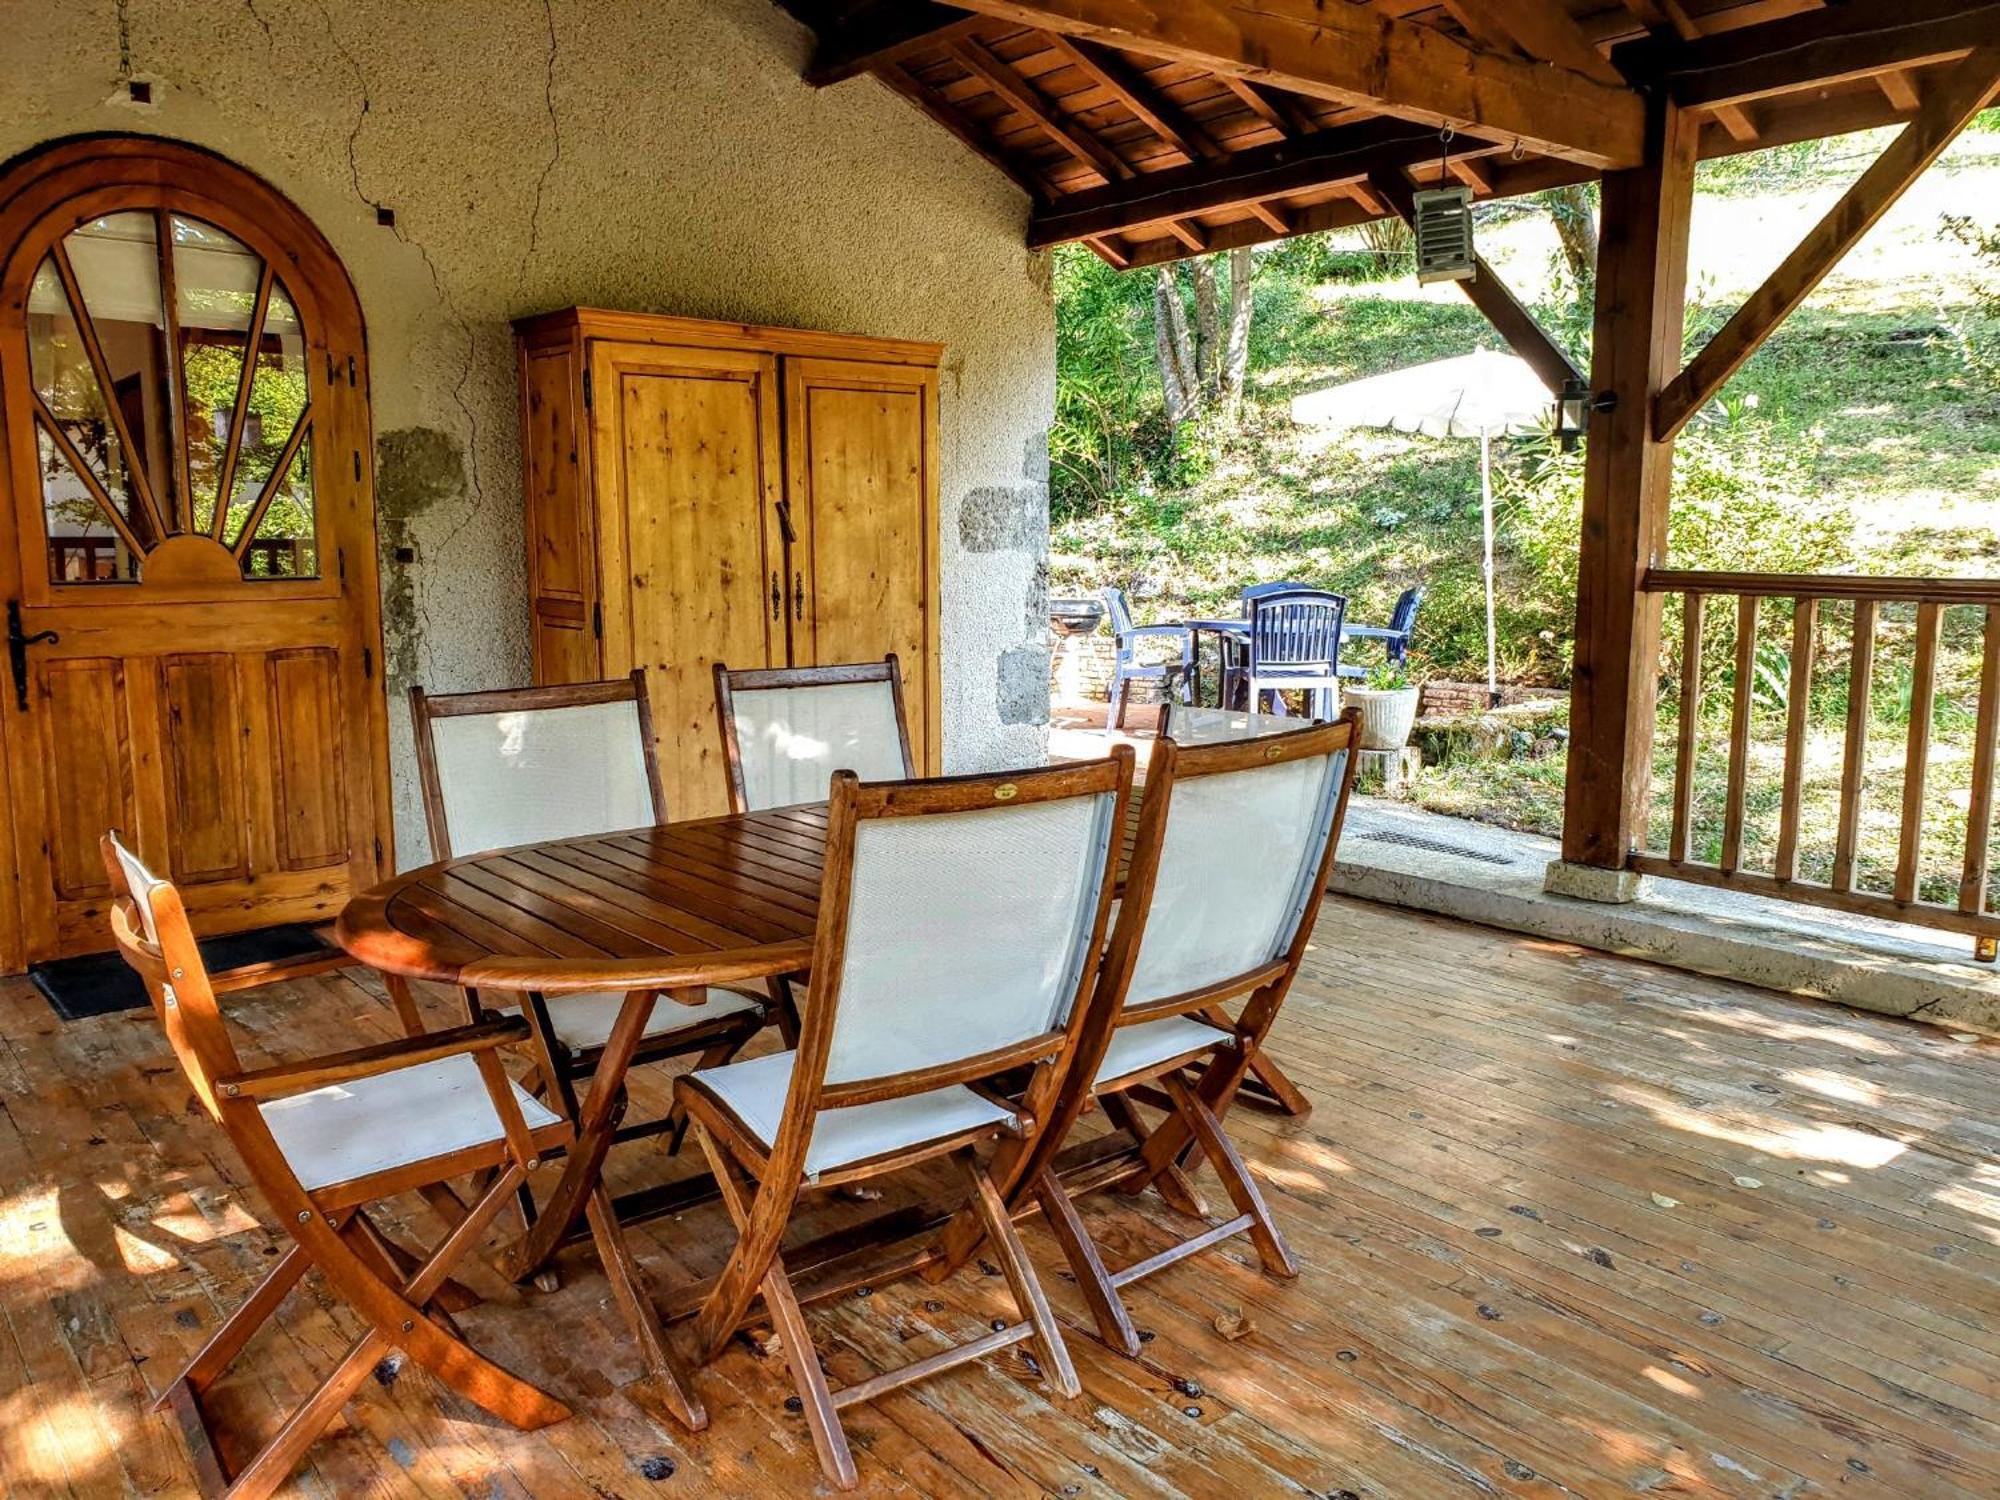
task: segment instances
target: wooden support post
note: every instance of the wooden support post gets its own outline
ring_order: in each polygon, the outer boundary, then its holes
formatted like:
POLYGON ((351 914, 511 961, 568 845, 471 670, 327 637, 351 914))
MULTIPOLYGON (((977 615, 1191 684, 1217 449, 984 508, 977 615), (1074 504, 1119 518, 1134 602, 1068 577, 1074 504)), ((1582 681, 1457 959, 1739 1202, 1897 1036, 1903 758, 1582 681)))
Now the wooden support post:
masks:
POLYGON ((1593 391, 1616 398, 1611 410, 1593 415, 1586 463, 1562 859, 1568 864, 1621 871, 1643 836, 1655 715, 1662 596, 1642 590, 1645 571, 1664 562, 1672 448, 1653 434, 1652 411, 1655 395, 1680 368, 1687 252, 1699 123, 1667 100, 1650 104, 1644 164, 1605 176, 1592 371, 1593 391))

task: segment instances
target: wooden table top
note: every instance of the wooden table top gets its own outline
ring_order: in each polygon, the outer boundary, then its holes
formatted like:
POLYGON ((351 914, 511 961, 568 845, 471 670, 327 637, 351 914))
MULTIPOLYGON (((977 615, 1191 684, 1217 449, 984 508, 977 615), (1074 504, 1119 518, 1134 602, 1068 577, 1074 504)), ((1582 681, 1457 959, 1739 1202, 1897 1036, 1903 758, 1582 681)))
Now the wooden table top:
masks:
POLYGON ((811 939, 816 921, 827 812, 823 803, 538 844, 456 858, 410 871, 355 898, 341 914, 335 930, 344 949, 376 969, 415 978, 458 984, 466 966, 490 959, 636 959, 668 954, 691 959, 811 939))

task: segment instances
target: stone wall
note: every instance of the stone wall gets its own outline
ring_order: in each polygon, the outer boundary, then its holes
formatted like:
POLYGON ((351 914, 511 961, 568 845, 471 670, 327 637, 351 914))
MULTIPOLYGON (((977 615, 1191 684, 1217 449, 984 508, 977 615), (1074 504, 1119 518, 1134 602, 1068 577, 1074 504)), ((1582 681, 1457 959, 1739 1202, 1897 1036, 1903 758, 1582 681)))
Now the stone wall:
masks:
MULTIPOLYGON (((1433 680, 1421 684, 1419 713, 1426 718, 1484 713, 1489 707, 1488 689, 1483 682, 1475 683, 1433 680)), ((1509 707, 1525 703, 1554 700, 1566 697, 1565 690, 1524 685, 1502 684, 1499 690, 1501 707, 1509 707)))
POLYGON ((1053 411, 1053 316, 1047 259, 1023 249, 1027 197, 935 125, 869 78, 815 92, 799 78, 810 38, 768 0, 517 0, 451 4, 372 0, 294 6, 223 0, 7 0, 0 14, 9 43, 0 80, 0 158, 80 132, 156 132, 209 148, 266 177, 313 218, 347 264, 368 321, 399 862, 425 854, 402 690, 413 679, 444 690, 524 682, 528 668, 515 381, 509 320, 570 302, 934 340, 946 345, 940 394, 945 758, 954 771, 1037 759, 1046 743, 1046 430, 1053 411), (153 93, 150 107, 131 104, 120 56, 153 93))

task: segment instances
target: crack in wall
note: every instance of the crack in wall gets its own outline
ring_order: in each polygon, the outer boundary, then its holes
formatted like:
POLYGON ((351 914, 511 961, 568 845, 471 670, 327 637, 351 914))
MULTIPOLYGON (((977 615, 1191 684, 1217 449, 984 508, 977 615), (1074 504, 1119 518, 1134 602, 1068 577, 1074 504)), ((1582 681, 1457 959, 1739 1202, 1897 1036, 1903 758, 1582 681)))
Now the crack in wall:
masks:
POLYGON ((534 254, 538 247, 546 187, 563 154, 562 132, 555 101, 555 78, 558 53, 558 42, 552 0, 541 0, 548 33, 548 46, 545 66, 544 99, 553 149, 538 178, 517 283, 517 301, 524 296, 527 278, 534 254))
POLYGON ((262 30, 265 38, 267 50, 275 50, 275 38, 270 22, 259 9, 257 0, 245 0, 246 9, 262 30))
MULTIPOLYGON (((416 250, 425 264, 444 315, 464 337, 466 347, 463 365, 451 396, 465 422, 468 479, 463 514, 432 550, 439 557, 447 553, 479 513, 483 491, 479 470, 479 432, 476 412, 464 393, 477 367, 477 336, 469 320, 459 311, 448 292, 440 269, 426 244, 412 237, 401 223, 392 219, 386 226, 399 242, 416 250)), ((362 183, 357 147, 373 107, 372 92, 360 61, 335 28, 327 0, 315 1, 327 37, 351 74, 361 102, 345 146, 352 192, 379 217, 390 205, 368 193, 362 183)), ((415 591, 415 613, 422 623, 422 640, 415 645, 427 653, 436 633, 420 571, 415 591)))

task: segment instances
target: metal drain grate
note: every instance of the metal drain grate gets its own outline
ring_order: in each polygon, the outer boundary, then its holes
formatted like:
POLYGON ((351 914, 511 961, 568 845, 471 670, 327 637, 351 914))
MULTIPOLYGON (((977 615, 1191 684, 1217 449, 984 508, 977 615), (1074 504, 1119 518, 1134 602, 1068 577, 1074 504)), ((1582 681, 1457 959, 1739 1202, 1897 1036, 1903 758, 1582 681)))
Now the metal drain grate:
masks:
POLYGON ((1508 857, 1483 850, 1413 834, 1391 831, 1367 831, 1356 835, 1362 840, 1418 849, 1473 860, 1498 866, 1509 866, 1514 862, 1508 857))

